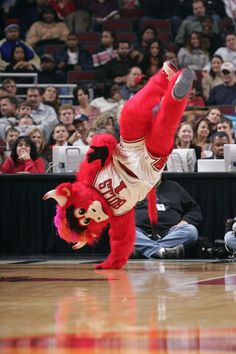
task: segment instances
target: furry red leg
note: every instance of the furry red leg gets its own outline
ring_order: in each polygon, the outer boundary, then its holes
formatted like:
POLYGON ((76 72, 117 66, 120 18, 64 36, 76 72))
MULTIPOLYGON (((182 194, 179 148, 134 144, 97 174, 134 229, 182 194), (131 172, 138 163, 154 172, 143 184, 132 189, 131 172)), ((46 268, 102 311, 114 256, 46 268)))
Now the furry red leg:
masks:
POLYGON ((122 139, 126 141, 134 141, 144 137, 147 133, 149 129, 153 119, 155 115, 155 110, 158 106, 163 96, 168 88, 169 82, 165 73, 162 68, 156 75, 152 77, 144 87, 129 100, 126 103, 122 110, 120 121, 120 131, 122 139))

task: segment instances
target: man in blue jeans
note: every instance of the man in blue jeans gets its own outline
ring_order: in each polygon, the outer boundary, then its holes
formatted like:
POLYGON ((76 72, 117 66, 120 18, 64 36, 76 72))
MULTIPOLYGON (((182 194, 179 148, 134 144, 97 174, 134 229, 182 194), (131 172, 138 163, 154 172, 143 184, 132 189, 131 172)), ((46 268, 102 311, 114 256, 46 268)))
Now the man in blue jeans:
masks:
POLYGON ((163 259, 164 258, 184 258, 185 249, 193 246, 196 242, 198 238, 198 232, 197 228, 202 218, 202 216, 200 208, 186 190, 177 183, 166 179, 162 176, 161 184, 156 188, 157 197, 157 201, 156 205, 158 213, 157 233, 153 235, 153 231, 149 221, 148 212, 147 199, 137 204, 136 209, 136 231, 135 250, 137 251, 147 258, 163 259))

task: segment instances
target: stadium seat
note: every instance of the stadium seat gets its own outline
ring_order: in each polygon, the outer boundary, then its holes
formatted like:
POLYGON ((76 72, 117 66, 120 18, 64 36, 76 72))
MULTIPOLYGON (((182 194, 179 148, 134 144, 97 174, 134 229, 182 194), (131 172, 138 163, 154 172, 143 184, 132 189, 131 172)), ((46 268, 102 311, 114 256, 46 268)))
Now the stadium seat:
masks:
POLYGON ((119 42, 119 40, 123 40, 123 39, 127 40, 131 42, 131 44, 133 44, 137 42, 137 37, 135 33, 133 32, 115 32, 116 38, 119 42))
POLYGON ((83 81, 87 82, 91 82, 95 81, 96 75, 96 71, 89 70, 87 71, 83 71, 71 70, 73 71, 68 71, 67 76, 67 82, 68 84, 72 84, 77 83, 83 81))
POLYGON ((141 25, 141 29, 146 27, 146 26, 150 25, 156 28, 157 30, 158 31, 171 32, 171 23, 169 19, 149 19, 147 20, 143 20, 140 25, 141 25))
POLYGON ((120 9, 120 11, 119 11, 122 18, 141 18, 144 14, 143 9, 139 8, 135 8, 133 9, 120 9))
POLYGON ((84 33, 80 33, 77 35, 79 42, 80 43, 82 44, 86 42, 87 43, 93 42, 98 44, 100 41, 101 34, 98 32, 82 32, 84 33))
POLYGON ((133 30, 132 21, 129 19, 118 19, 116 20, 107 20, 103 25, 103 30, 121 31, 132 32, 133 30))
POLYGON ((44 53, 47 54, 55 55, 57 53, 66 45, 62 44, 47 44, 49 45, 45 45, 44 48, 44 53))

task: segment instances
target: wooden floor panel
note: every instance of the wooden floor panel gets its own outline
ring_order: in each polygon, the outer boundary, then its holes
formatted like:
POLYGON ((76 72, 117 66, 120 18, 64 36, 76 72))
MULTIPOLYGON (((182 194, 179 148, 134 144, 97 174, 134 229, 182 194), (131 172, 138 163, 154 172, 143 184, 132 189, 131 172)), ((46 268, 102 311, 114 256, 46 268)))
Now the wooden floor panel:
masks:
POLYGON ((0 354, 47 353, 53 354, 82 353, 124 354, 143 353, 181 354, 236 353, 236 263, 229 261, 222 262, 208 260, 194 261, 160 261, 156 260, 130 261, 123 270, 94 270, 95 259, 50 259, 29 257, 21 259, 0 259, 0 354))

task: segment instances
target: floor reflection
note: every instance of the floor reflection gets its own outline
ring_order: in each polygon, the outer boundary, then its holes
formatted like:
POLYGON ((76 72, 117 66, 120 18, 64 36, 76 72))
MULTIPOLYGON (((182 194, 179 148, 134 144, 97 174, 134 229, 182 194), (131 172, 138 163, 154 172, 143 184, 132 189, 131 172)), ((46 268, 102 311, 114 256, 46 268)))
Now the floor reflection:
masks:
POLYGON ((93 270, 90 264, 61 264, 54 266, 50 264, 30 265, 6 265, 1 268, 0 297, 1 314, 0 323, 0 351, 11 349, 36 351, 40 347, 45 354, 53 348, 60 348, 64 354, 74 348, 87 353, 107 353, 193 353, 236 353, 236 328, 234 319, 236 292, 236 264, 232 263, 147 261, 129 263, 125 270, 93 270))

